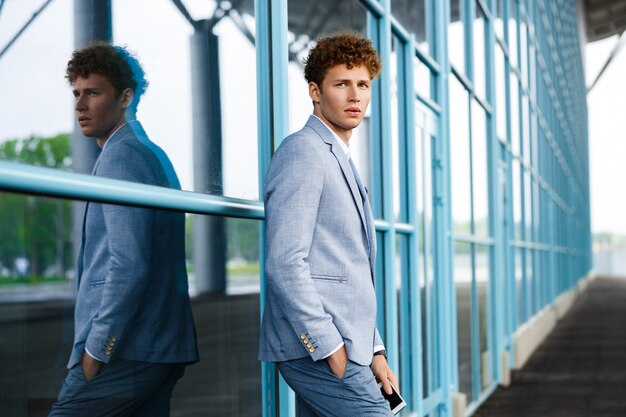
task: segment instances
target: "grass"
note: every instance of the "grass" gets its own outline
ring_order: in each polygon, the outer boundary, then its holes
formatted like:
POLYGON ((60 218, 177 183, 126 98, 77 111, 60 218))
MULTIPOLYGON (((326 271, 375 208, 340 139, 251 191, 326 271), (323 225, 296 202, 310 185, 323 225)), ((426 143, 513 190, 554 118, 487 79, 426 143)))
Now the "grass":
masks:
POLYGON ((0 286, 10 285, 25 284, 33 285, 49 283, 56 282, 64 282, 68 280, 62 276, 54 276, 46 277, 35 275, 28 275, 26 276, 19 276, 0 277, 0 286))

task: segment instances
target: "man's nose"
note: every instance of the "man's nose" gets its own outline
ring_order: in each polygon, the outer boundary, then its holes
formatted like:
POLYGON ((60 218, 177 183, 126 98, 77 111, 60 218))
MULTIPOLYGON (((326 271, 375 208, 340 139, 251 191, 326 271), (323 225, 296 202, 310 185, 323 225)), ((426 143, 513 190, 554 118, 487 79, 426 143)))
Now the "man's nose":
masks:
POLYGON ((357 103, 360 102, 359 89, 355 86, 351 87, 350 88, 349 101, 357 103))
POLYGON ((86 103, 85 96, 81 94, 75 97, 75 110, 82 110, 86 109, 86 103))

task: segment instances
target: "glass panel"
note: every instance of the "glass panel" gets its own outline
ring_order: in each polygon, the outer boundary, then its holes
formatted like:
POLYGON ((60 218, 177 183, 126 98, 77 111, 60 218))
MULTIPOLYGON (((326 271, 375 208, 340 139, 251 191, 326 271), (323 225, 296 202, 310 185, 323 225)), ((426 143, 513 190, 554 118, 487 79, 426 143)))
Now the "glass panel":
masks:
MULTIPOLYGON (((326 0, 307 3, 296 0, 288 0, 288 28, 289 58, 288 67, 289 131, 293 133, 301 129, 304 125, 313 111, 307 83, 303 75, 304 66, 303 61, 319 36, 327 36, 338 31, 355 31, 365 36, 367 31, 367 12, 361 3, 356 0, 337 2, 326 0)), ((370 124, 371 102, 362 122, 353 132, 350 141, 350 154, 354 161, 363 182, 370 191, 370 195, 375 191, 371 180, 370 163, 370 124)), ((381 199, 370 200, 376 217, 382 217, 382 204, 381 199)))
POLYGON ((518 326, 525 322, 527 317, 526 312, 526 289, 523 282, 524 262, 525 257, 523 248, 515 248, 515 281, 516 285, 517 307, 517 319, 516 324, 518 326))
POLYGON ((532 203, 533 199, 532 194, 533 190, 531 189, 533 182, 530 173, 527 169, 524 169, 524 202, 525 206, 524 210, 525 222, 525 235, 524 237, 526 241, 533 241, 532 230, 532 203))
POLYGON ((504 4, 506 0, 496 0, 496 9, 494 26, 496 35, 501 39, 504 40, 504 4))
POLYGON ((303 75, 304 66, 303 61, 307 56, 309 51, 314 45, 317 38, 321 36, 327 36, 338 31, 354 31, 366 36, 367 26, 367 11, 358 0, 350 0, 339 2, 331 0, 323 0, 312 2, 304 2, 297 0, 288 0, 288 32, 289 56, 288 70, 289 84, 289 131, 294 132, 300 130, 313 110, 308 92, 308 87, 303 75))
POLYGON ((534 274, 535 251, 527 248, 526 253, 526 258, 525 262, 526 272, 526 296, 527 298, 526 303, 529 309, 527 312, 528 318, 535 314, 536 310, 535 306, 534 283, 535 279, 534 274))
POLYGON ((450 114, 451 146, 450 151, 451 161, 452 210, 454 226, 454 232, 460 234, 469 234, 471 230, 471 203, 470 172, 469 123, 469 98, 467 92, 453 76, 450 85, 450 114))
POLYGON ((433 41, 429 29, 428 10, 430 2, 426 0, 415 0, 411 1, 399 0, 391 0, 391 10, 393 15, 398 21, 407 31, 415 34, 416 41, 420 49, 427 53, 429 52, 429 43, 433 41))
POLYGON ((477 101, 472 100, 472 138, 471 142, 472 152, 472 178, 474 229, 474 234, 481 236, 489 236, 489 226, 488 221, 489 211, 488 207, 489 187, 487 175, 488 160, 487 155, 486 112, 477 101))
POLYGON ((465 39, 463 19, 464 13, 463 7, 464 1, 458 0, 450 0, 450 23, 448 26, 448 50, 450 63, 461 73, 465 74, 465 39))
POLYGON ((505 57, 500 45, 495 45, 495 75, 496 93, 495 97, 496 101, 494 108, 496 119, 497 135, 500 140, 507 143, 507 121, 506 90, 505 67, 505 57))
POLYGON ((248 1, 233 0, 217 8, 215 1, 204 5, 190 3, 188 10, 194 19, 207 22, 194 30, 171 2, 156 2, 151 8, 147 19, 135 18, 146 13, 143 3, 114 0, 112 4, 114 41, 119 44, 128 44, 141 61, 150 84, 140 103, 138 116, 150 138, 168 154, 179 177, 183 189, 212 194, 254 200, 258 200, 258 150, 257 127, 255 24, 254 9, 248 1), (241 166, 250 168, 242 173, 241 166))
POLYGON ((417 206, 418 206, 419 252, 418 276, 420 288, 421 306, 422 344, 422 375, 423 395, 424 399, 431 393, 437 383, 434 373, 435 366, 434 333, 435 329, 434 324, 436 300, 434 298, 434 277, 432 253, 432 183, 431 144, 432 138, 416 126, 416 133, 420 136, 416 148, 416 158, 417 166, 420 171, 418 175, 417 206))
POLYGON ((520 58, 521 80, 524 87, 528 87, 528 37, 527 26, 524 20, 521 20, 519 29, 520 31, 520 58))
MULTIPOLYGON (((0 68, 0 91, 2 95, 0 102, 0 145, 7 140, 33 138, 50 138, 62 133, 70 133, 73 127, 73 100, 71 90, 64 76, 64 71, 73 48, 73 2, 51 2, 44 12, 38 15, 36 20, 2 56, 0 68)), ((1 6, 0 45, 4 48, 42 4, 37 1, 3 1, 1 6)), ((40 161, 21 160, 25 163, 41 164, 40 161)), ((58 166, 59 169, 70 169, 66 166, 58 166)), ((0 155, 0 159, 5 159, 5 155, 0 155)))
POLYGON ((471 245, 466 243, 455 242, 454 273, 454 278, 456 294, 457 333, 458 351, 458 370, 459 392, 466 394, 469 403, 473 398, 473 388, 472 377, 473 373, 472 360, 472 321, 471 317, 472 307, 472 264, 471 245))
POLYGON ((532 162, 531 156, 533 151, 531 147, 531 131, 529 110, 529 102, 528 97, 524 94, 522 97, 522 134, 523 158, 524 162, 528 167, 532 162))
POLYGON ((187 266, 190 283, 190 293, 196 296, 191 300, 198 336, 198 346, 201 359, 210 358, 187 368, 175 391, 172 403, 172 415, 193 415, 198 413, 209 416, 239 415, 244 416, 255 416, 261 408, 261 366, 257 358, 260 316, 259 279, 259 221, 253 220, 194 215, 187 215, 187 266), (203 251, 199 251, 198 233, 207 236, 197 228, 203 223, 201 219, 221 222, 224 232, 223 238, 216 238, 218 228, 214 223, 203 251), (219 271, 225 271, 225 290, 220 290, 219 271), (225 248, 225 253, 220 253, 219 248, 225 248))
POLYGON ((520 164, 518 160, 514 159, 512 162, 512 167, 513 207, 514 237, 515 240, 522 240, 522 211, 523 207, 522 196, 522 181, 520 164))
MULTIPOLYGON (((77 282, 75 261, 80 241, 72 242, 71 233, 76 220, 82 228, 83 215, 81 211, 72 211, 73 201, 5 193, 0 193, 0 278, 0 345, 2 349, 2 371, 0 375, 0 386, 9 388, 0 402, 3 415, 19 417, 47 415, 58 394, 67 373, 66 365, 73 344, 74 310, 77 282)), ((172 415, 194 415, 198 413, 209 416, 237 415, 255 416, 261 407, 261 380, 260 364, 256 359, 260 316, 258 259, 259 247, 259 221, 218 218, 225 225, 227 290, 214 291, 209 295, 199 295, 191 300, 201 358, 210 358, 186 368, 185 375, 177 384, 172 401, 172 415)), ((193 262, 194 242, 192 234, 200 216, 195 216, 159 211, 161 216, 177 216, 180 233, 185 226, 187 251, 181 244, 176 251, 173 239, 166 240, 171 256, 181 255, 180 266, 186 269, 191 282, 190 293, 199 293, 199 265, 193 262)), ((218 252, 215 243, 224 248, 224 241, 213 239, 213 255, 218 252)), ((89 210, 98 210, 102 205, 90 202, 89 210)), ((84 269, 82 279, 88 280, 88 269, 84 269)), ((213 262, 219 264, 219 260, 212 256, 213 262)), ((212 271, 217 270, 219 265, 213 265, 212 271)), ((85 232, 90 236, 91 227, 85 232)))
POLYGON ((479 3, 476 1, 475 8, 475 16, 472 23, 473 35, 473 77, 475 93, 482 98, 486 98, 486 86, 485 79, 486 77, 485 62, 486 57, 485 52, 485 46, 486 18, 479 3))
POLYGON ((416 57, 414 57, 413 62, 414 78, 414 82, 415 92, 428 99, 435 99, 434 90, 434 79, 429 68, 416 57))
POLYGON ((518 57, 518 40, 517 31, 518 27, 517 22, 517 0, 509 0, 509 18, 508 22, 509 36, 508 44, 509 52, 509 57, 512 67, 517 67, 518 57))
POLYGON ((391 104, 391 142, 393 173, 393 198, 394 216, 397 221, 407 222, 408 211, 407 206, 408 202, 406 188, 407 173, 406 156, 406 142, 405 129, 400 125, 402 117, 405 112, 403 107, 404 97, 399 94, 398 88, 399 79, 402 75, 402 60, 399 51, 401 47, 400 41, 394 36, 392 44, 392 51, 389 63, 389 69, 391 81, 391 96, 390 100, 391 104), (402 110, 403 114, 399 114, 402 110))
POLYGON ((489 327, 489 308, 488 301, 490 273, 489 272, 489 247, 476 244, 475 274, 478 302, 479 326, 479 346, 481 370, 481 386, 483 390, 491 384, 490 356, 488 343, 489 327))
POLYGON ((519 87, 518 78, 512 70, 510 73, 510 106, 511 142, 512 151, 514 155, 521 155, 520 142, 520 126, 519 119, 520 121, 519 102, 519 87))
POLYGON ((412 330, 416 328, 414 320, 417 319, 417 312, 411 300, 411 294, 413 291, 411 283, 415 281, 410 277, 411 247, 408 235, 398 234, 396 237, 396 285, 398 304, 398 335, 399 357, 400 367, 399 365, 397 376, 405 396, 411 398, 414 389, 417 389, 417 375, 413 372, 417 365, 412 362, 417 359, 412 354, 417 337, 412 330))

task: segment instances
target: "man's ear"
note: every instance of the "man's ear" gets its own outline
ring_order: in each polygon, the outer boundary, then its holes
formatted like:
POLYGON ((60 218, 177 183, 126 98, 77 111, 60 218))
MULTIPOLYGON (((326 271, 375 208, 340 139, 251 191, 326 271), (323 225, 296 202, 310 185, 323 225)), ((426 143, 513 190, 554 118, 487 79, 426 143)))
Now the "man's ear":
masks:
POLYGON ((121 96, 121 100, 122 108, 126 109, 132 102, 134 97, 134 92, 131 88, 127 88, 122 91, 121 96))
POLYGON ((312 100, 314 104, 320 102, 321 90, 319 86, 314 82, 309 82, 309 95, 312 100))

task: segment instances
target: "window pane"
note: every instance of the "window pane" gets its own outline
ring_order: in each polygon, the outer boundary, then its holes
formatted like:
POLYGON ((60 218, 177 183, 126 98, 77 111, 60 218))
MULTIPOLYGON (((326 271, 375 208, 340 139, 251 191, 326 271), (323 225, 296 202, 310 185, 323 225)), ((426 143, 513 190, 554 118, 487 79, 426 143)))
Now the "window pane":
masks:
POLYGON ((432 223, 432 188, 431 143, 434 139, 417 127, 418 141, 416 145, 416 159, 418 170, 418 195, 417 204, 418 208, 419 252, 418 276, 420 288, 421 304, 422 350, 422 367, 423 397, 426 398, 435 389, 437 382, 435 371, 436 355, 434 333, 436 329, 434 320, 436 303, 434 296, 434 284, 432 223))
MULTIPOLYGON (((71 232, 76 218, 82 228, 83 212, 73 209, 73 201, 5 193, 0 193, 0 229, 3 237, 0 241, 0 314, 5 319, 0 322, 0 345, 2 349, 2 371, 0 375, 0 386, 11 388, 0 402, 3 413, 12 416, 47 415, 58 394, 67 373, 66 365, 73 343, 73 328, 77 281, 75 263, 80 241, 72 242, 71 232)), ((177 384, 172 400, 172 415, 190 415, 197 413, 209 416, 237 415, 254 416, 261 407, 261 377, 260 364, 256 359, 260 320, 258 255, 259 243, 259 221, 218 218, 225 226, 224 240, 212 239, 221 247, 227 247, 220 261, 216 244, 203 254, 212 259, 212 274, 221 267, 226 273, 226 291, 215 291, 192 298, 191 305, 195 319, 200 358, 209 358, 186 368, 185 375, 177 384)), ((179 212, 181 231, 184 223, 186 228, 186 270, 191 282, 190 293, 200 293, 200 281, 210 281, 206 275, 200 276, 201 268, 194 260, 194 228, 201 216, 188 216, 179 212)), ((90 210, 97 210, 96 203, 89 203, 90 210)), ((214 282, 218 279, 213 275, 209 279, 214 282)))
POLYGON ((407 180, 406 129, 399 124, 402 122, 401 116, 406 112, 404 104, 404 96, 398 92, 400 79, 403 75, 401 49, 402 45, 398 39, 394 36, 392 44, 392 51, 389 64, 389 69, 391 81, 391 140, 393 175, 393 198, 394 216, 397 221, 408 222, 408 199, 406 186, 407 180))
POLYGON ((417 375, 412 372, 414 366, 413 361, 420 360, 412 354, 415 347, 414 345, 418 338, 414 331, 419 312, 415 309, 416 305, 412 302, 413 284, 416 281, 410 277, 411 248, 409 236, 401 234, 397 234, 396 239, 396 285, 398 304, 398 339, 399 353, 398 353, 400 365, 398 369, 397 376, 405 396, 411 398, 414 390, 418 389, 418 384, 417 375))
POLYGON ((496 0, 496 10, 495 17, 496 17, 494 25, 496 35, 501 39, 504 40, 504 4, 506 0, 496 0))
POLYGON ((534 181, 531 180, 530 172, 526 169, 524 169, 524 202, 525 206, 524 210, 525 222, 525 241, 532 241, 532 220, 533 218, 532 213, 533 191, 532 187, 534 181))
POLYGON ((482 98, 486 98, 485 81, 486 74, 485 65, 485 32, 486 18, 479 3, 477 1, 475 7, 475 16, 472 23, 473 37, 473 77, 475 93, 482 98))
POLYGON ((520 164, 518 160, 515 158, 512 162, 512 169, 513 209, 514 235, 514 240, 522 240, 522 212, 523 208, 522 195, 522 181, 520 164))
MULTIPOLYGON (((74 11, 72 2, 52 2, 45 10, 2 57, 0 72, 0 91, 2 95, 0 102, 0 146, 7 140, 33 138, 51 138, 61 133, 70 134, 74 125, 74 112, 72 90, 63 75, 73 49, 73 33, 72 20, 74 11), (40 29, 54 27, 53 31, 40 29), (20 97, 26 99, 14 99, 20 97)), ((0 43, 3 49, 13 37, 41 5, 35 1, 26 2, 22 1, 14 2, 4 1, 1 8, 0 43)), ((21 159, 22 163, 51 166, 67 170, 71 169, 71 164, 64 166, 50 164, 46 161, 21 159)), ((11 159, 4 154, 0 153, 0 159, 11 159)))
POLYGON ((531 155, 532 151, 530 142, 531 134, 530 130, 531 128, 530 122, 529 107, 529 100, 527 95, 523 93, 522 100, 522 127, 523 149, 523 160, 528 166, 531 162, 531 155))
POLYGON ((510 140, 513 154, 516 155, 521 155, 520 142, 520 126, 519 119, 520 121, 519 106, 519 87, 518 78, 512 70, 510 73, 510 112, 511 134, 510 140))
POLYGON ((414 0, 410 1, 400 0, 391 0, 391 10, 393 15, 404 28, 408 31, 415 34, 416 41, 421 50, 428 53, 430 49, 429 45, 432 41, 428 25, 429 1, 425 0, 414 0))
POLYGON ((458 0, 450 0, 450 23, 448 26, 448 50, 450 63, 461 73, 465 74, 465 39, 463 19, 464 13, 463 7, 464 1, 458 0))
POLYGON ((524 248, 515 248, 515 281, 516 285, 517 307, 517 317, 516 324, 518 326, 525 322, 527 317, 526 312, 526 296, 523 278, 524 268, 524 248))
POLYGON ((435 99, 434 88, 434 77, 431 73, 430 69, 422 62, 415 56, 413 60, 414 82, 415 92, 428 99, 435 99))
POLYGON ((488 217, 489 213, 488 206, 488 192, 489 188, 487 174, 487 167, 489 162, 487 156, 486 111, 474 100, 472 100, 472 156, 473 206, 475 234, 482 236, 488 236, 489 232, 488 217))
MULTIPOLYGON (((329 0, 324 0, 308 3, 295 0, 288 0, 288 31, 289 53, 288 71, 289 131, 293 133, 301 129, 314 111, 308 91, 308 87, 303 74, 304 66, 303 61, 319 36, 330 36, 333 32, 350 30, 358 32, 365 36, 367 31, 367 11, 359 1, 355 0, 336 2, 329 0)), ((369 189, 370 195, 378 191, 372 182, 372 176, 370 170, 370 126, 371 102, 362 123, 353 131, 350 141, 350 152, 364 185, 369 189)), ((382 199, 371 199, 372 207, 376 217, 382 217, 382 199)), ((375 157, 380 158, 380 154, 375 157)))
POLYGON ((455 242, 454 269, 454 278, 456 295, 457 321, 458 365, 458 369, 459 391, 466 394, 469 403, 473 399, 472 366, 472 349, 471 345, 472 323, 471 315, 472 307, 472 266, 471 245, 459 242, 455 242))
POLYGON ((451 163, 452 210, 454 226, 454 232, 460 234, 469 234, 471 222, 470 173, 469 122, 469 98, 466 91, 453 76, 450 85, 450 116, 451 146, 450 151, 451 163))
POLYGON ((517 31, 518 27, 517 22, 517 0, 509 0, 509 21, 508 19, 509 37, 508 45, 509 51, 509 57, 512 67, 517 67, 518 57, 518 47, 517 31))
POLYGON ((520 64, 522 84, 524 87, 528 87, 528 37, 527 26, 524 20, 521 20, 519 29, 520 31, 520 64))
POLYGON ((496 93, 495 97, 496 101, 494 108, 496 117, 497 133, 498 138, 503 142, 507 142, 507 117, 506 94, 505 61, 504 54, 500 45, 495 45, 495 81, 496 93))
POLYGON ((229 13, 211 3, 207 5, 190 4, 188 8, 194 20, 206 19, 207 24, 192 28, 172 2, 157 2, 152 5, 149 19, 137 19, 136 16, 145 14, 142 3, 117 0, 112 2, 114 42, 128 45, 138 56, 144 67, 150 84, 139 105, 138 117, 149 136, 170 158, 179 177, 183 189, 205 193, 254 200, 258 200, 258 157, 256 79, 256 52, 254 44, 255 25, 254 10, 247 1, 231 0, 229 13), (240 166, 250 167, 244 173, 240 166))
POLYGON ((476 244, 475 276, 478 300, 479 330, 479 346, 481 370, 481 386, 483 390, 488 387, 491 383, 490 356, 488 342, 489 329, 488 328, 489 319, 487 314, 489 310, 488 302, 489 298, 489 282, 490 278, 489 269, 489 247, 476 244))

